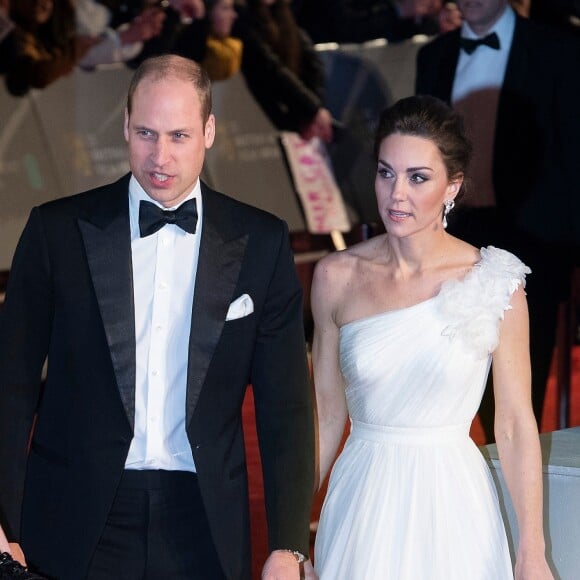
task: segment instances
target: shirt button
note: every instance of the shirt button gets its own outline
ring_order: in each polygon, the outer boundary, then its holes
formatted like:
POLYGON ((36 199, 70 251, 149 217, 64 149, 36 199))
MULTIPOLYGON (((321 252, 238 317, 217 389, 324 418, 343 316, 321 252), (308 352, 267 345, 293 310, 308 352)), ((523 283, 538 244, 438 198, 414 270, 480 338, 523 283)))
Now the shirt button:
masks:
POLYGON ((159 288, 162 290, 164 290, 168 288, 168 284, 164 282, 163 282, 159 284, 159 288))
POLYGON ((157 325, 155 329, 156 331, 157 332, 161 332, 163 330, 163 326, 162 325, 158 325, 158 327, 157 325))
POLYGON ((158 375, 158 371, 157 370, 153 370, 152 373, 153 376, 157 376, 158 375))

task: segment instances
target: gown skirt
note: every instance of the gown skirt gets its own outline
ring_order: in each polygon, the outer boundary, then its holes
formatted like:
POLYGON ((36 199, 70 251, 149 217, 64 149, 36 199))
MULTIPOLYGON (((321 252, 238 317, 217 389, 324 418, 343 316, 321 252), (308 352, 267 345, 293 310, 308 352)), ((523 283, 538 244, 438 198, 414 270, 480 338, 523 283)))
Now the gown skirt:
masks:
POLYGON ((345 324, 340 330, 340 361, 351 425, 349 437, 333 468, 317 531, 314 566, 321 580, 513 580, 512 564, 495 485, 481 452, 469 437, 469 429, 481 401, 491 363, 491 354, 499 341, 499 327, 514 293, 530 269, 508 252, 490 246, 480 250, 481 258, 463 279, 446 281, 435 297, 406 308, 385 312, 345 324))

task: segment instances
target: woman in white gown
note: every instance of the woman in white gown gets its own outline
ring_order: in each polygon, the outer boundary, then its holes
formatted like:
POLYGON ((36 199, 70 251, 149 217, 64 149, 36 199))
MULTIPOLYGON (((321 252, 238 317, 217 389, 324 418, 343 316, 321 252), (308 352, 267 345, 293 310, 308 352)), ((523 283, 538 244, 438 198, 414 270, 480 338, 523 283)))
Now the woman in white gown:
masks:
MULTIPOLYGON (((514 576, 519 580, 552 579, 543 551, 541 459, 537 429, 531 406, 527 308, 524 287, 528 268, 511 253, 492 247, 479 249, 445 233, 447 216, 462 189, 471 149, 459 116, 441 101, 431 97, 411 97, 400 101, 382 114, 376 138, 377 169, 375 191, 386 233, 325 258, 317 265, 311 294, 315 326, 313 356, 320 448, 319 482, 323 481, 333 463, 348 417, 352 425, 346 445, 334 464, 316 538, 314 565, 320 580, 500 580, 514 578, 507 540, 491 475, 479 450, 469 437, 469 429, 480 402, 492 360, 496 403, 495 432, 502 468, 517 515, 520 536, 514 576)), ((316 577, 309 562, 306 577, 316 577)))

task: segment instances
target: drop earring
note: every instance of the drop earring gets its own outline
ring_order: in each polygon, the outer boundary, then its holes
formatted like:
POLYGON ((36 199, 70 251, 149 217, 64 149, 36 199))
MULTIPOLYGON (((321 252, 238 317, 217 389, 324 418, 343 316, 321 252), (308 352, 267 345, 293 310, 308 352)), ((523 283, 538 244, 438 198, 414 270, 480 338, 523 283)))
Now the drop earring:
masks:
POLYGON ((448 215, 454 207, 455 203, 453 199, 447 199, 449 200, 445 200, 444 204, 443 217, 442 224, 444 229, 446 229, 448 225, 447 217, 448 215))

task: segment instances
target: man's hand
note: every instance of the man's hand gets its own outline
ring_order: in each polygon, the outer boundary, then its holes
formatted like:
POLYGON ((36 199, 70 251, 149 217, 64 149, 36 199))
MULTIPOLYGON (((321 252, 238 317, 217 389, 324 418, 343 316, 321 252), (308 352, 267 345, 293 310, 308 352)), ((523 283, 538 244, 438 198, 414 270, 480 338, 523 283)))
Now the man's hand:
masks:
POLYGON ((18 561, 22 566, 26 567, 27 565, 25 557, 23 551, 18 543, 10 543, 9 548, 10 546, 9 552, 12 556, 14 560, 18 561))
POLYGON ((164 11, 156 7, 147 8, 126 25, 122 26, 118 29, 119 36, 123 45, 145 41, 157 36, 161 33, 164 21, 166 16, 164 11))
POLYGON ((1 528, 0 529, 0 553, 7 553, 11 555, 14 560, 18 562, 26 568, 26 561, 22 550, 19 544, 17 543, 8 542, 1 528))
POLYGON ((19 561, 22 565, 26 566, 26 562, 22 551, 18 543, 9 543, 1 527, 0 528, 0 553, 5 552, 11 555, 13 559, 19 561))
POLYGON ((462 15, 456 3, 446 3, 439 13, 438 18, 440 32, 445 33, 459 28, 462 24, 462 15))
POLYGON ((301 137, 305 140, 309 140, 316 137, 327 143, 331 142, 333 138, 332 115, 326 108, 320 108, 310 124, 303 128, 300 132, 301 137))
POLYGON ((11 554, 12 553, 7 539, 1 527, 0 528, 0 552, 7 552, 11 554))
POLYGON ((179 13, 183 21, 201 20, 205 15, 205 5, 203 0, 169 0, 171 7, 179 13))
POLYGON ((71 63, 71 71, 77 61, 81 60, 89 51, 101 41, 100 37, 96 37, 84 35, 76 35, 74 38, 74 42, 72 46, 73 50, 73 61, 75 61, 71 63))
POLYGON ((261 576, 262 580, 300 580, 301 576, 300 571, 300 566, 295 557, 291 552, 280 550, 275 550, 269 556, 264 565, 261 576))

